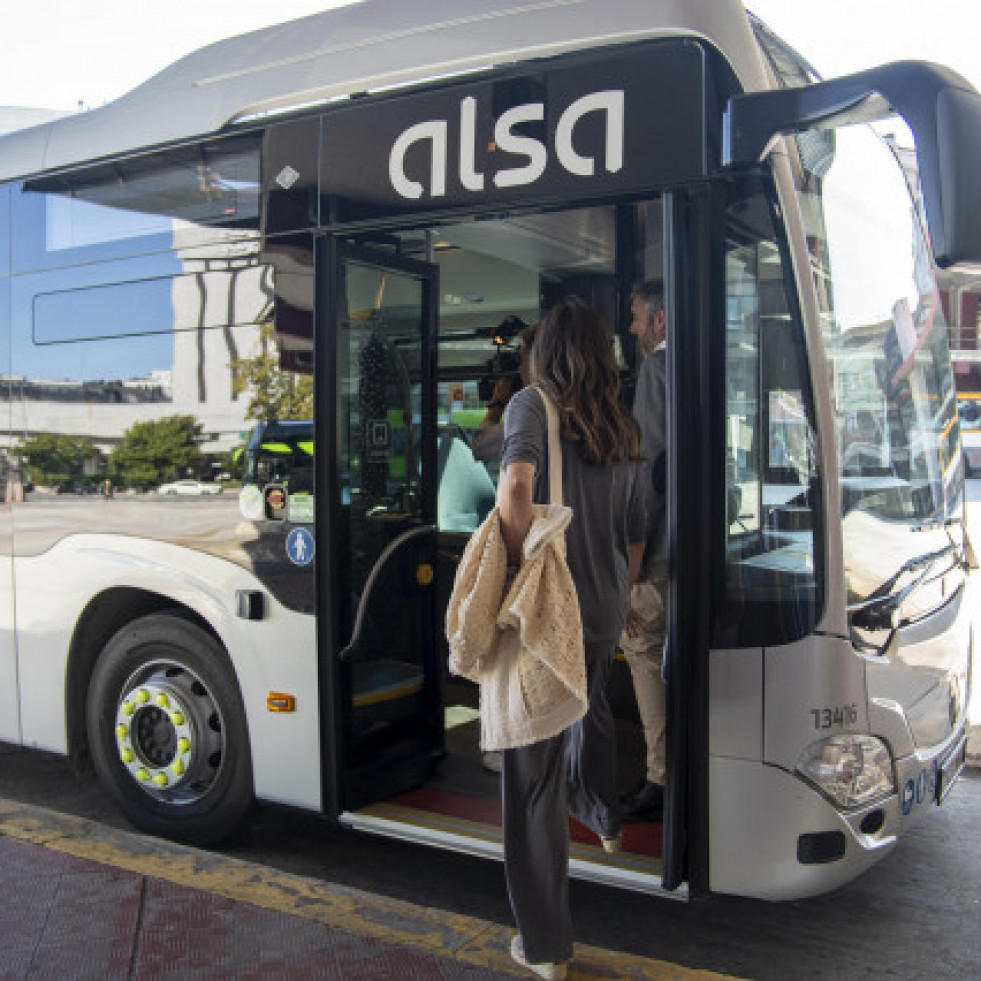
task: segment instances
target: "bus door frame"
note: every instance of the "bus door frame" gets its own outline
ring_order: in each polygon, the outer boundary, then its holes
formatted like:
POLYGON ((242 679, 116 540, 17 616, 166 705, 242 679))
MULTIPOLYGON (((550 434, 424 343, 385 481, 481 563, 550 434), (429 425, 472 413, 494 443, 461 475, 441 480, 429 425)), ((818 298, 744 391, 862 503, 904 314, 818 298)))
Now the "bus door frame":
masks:
MULTIPOLYGON (((343 263, 348 260, 420 279, 423 284, 421 339, 421 523, 408 533, 418 539, 431 529, 433 573, 436 567, 436 347, 438 316, 438 267, 382 250, 350 245, 341 234, 318 236, 315 247, 315 433, 323 450, 317 452, 319 486, 325 488, 316 498, 317 530, 323 546, 317 550, 317 635, 321 716, 321 751, 324 812, 330 817, 368 804, 363 783, 351 795, 351 772, 344 754, 348 706, 340 657, 352 638, 341 636, 337 591, 341 578, 338 549, 332 546, 342 522, 341 479, 339 452, 342 420, 341 394, 336 383, 338 375, 339 316, 343 263)), ((433 743, 419 753, 417 759, 399 768, 403 775, 386 774, 382 759, 370 796, 377 801, 419 784, 419 777, 443 751, 443 730, 441 680, 435 618, 437 585, 433 582, 418 593, 427 612, 420 644, 421 659, 425 666, 424 699, 433 743)))
POLYGON ((707 896, 709 889, 709 667, 713 615, 724 565, 725 520, 724 419, 725 367, 725 312, 725 193, 717 180, 664 193, 665 301, 667 323, 668 427, 668 532, 669 565, 668 628, 665 657, 667 688, 667 782, 664 808, 662 885, 672 891, 687 881, 689 896, 707 896))

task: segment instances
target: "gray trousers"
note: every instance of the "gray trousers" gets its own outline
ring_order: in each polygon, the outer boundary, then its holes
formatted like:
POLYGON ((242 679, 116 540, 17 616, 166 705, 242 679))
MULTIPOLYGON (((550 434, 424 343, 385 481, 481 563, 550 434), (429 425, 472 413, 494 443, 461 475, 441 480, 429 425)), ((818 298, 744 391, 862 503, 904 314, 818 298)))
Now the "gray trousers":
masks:
POLYGON ((569 906, 568 868, 569 850, 568 815, 574 816, 598 835, 609 838, 619 833, 620 825, 616 779, 616 742, 614 722, 607 695, 607 684, 617 641, 586 645, 588 709, 584 718, 556 737, 502 753, 502 795, 505 868, 510 902, 529 962, 561 962, 571 959, 573 950, 572 922, 569 906))

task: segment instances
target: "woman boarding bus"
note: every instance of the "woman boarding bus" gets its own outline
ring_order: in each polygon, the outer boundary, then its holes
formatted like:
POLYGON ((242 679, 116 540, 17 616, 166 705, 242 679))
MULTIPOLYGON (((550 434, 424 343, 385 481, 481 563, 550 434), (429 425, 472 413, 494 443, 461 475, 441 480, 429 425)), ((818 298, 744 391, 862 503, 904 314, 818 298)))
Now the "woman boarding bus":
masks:
MULTIPOLYGON (((629 391, 637 361, 626 327, 631 285, 662 279, 668 316, 668 734, 664 818, 626 826, 621 853, 608 855, 588 829, 572 825, 571 874, 630 888, 791 898, 830 890, 864 871, 947 793, 963 763, 971 640, 966 614, 962 463, 946 334, 933 269, 981 259, 976 181, 981 106, 967 82, 938 67, 904 63, 824 83, 734 0, 579 0, 511 6, 461 0, 448 22, 438 6, 371 0, 204 48, 107 107, 0 136, 0 322, 8 491, 0 531, 0 739, 92 759, 102 782, 140 829, 203 844, 230 833, 255 797, 310 809, 350 827, 500 858, 500 804, 495 778, 479 766, 475 687, 448 677, 441 621, 457 558, 494 500, 494 484, 468 445, 485 412, 479 389, 501 358, 492 327, 511 315, 531 324, 559 297, 575 292, 603 315, 629 391), (302 418, 302 437, 281 428, 291 476, 263 483, 257 466, 236 495, 166 496, 154 488, 226 469, 252 429, 302 418), (867 125, 894 112, 911 126, 922 194, 910 197, 911 162, 867 125), (53 487, 111 477, 114 500, 53 493, 53 487)), ((613 670, 621 793, 641 777, 644 746, 621 662, 613 670)))

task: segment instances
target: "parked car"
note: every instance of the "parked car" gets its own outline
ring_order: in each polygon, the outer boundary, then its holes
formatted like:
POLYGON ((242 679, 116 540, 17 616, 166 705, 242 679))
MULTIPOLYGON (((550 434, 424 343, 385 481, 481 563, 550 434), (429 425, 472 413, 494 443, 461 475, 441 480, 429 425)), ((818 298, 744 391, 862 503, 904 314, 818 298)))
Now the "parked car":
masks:
POLYGON ((207 483, 192 479, 182 479, 173 482, 160 485, 157 490, 157 494, 170 495, 216 495, 222 492, 221 486, 213 483, 207 483))
POLYGON ((90 494, 95 494, 99 491, 94 483, 75 480, 69 480, 58 485, 56 489, 56 494, 73 494, 77 495, 90 494))

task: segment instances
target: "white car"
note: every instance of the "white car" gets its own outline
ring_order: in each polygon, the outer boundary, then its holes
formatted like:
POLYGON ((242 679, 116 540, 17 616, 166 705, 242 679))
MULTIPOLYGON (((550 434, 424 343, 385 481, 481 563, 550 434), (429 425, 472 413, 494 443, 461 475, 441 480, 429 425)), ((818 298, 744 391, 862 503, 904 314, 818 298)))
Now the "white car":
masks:
POLYGON ((216 495, 222 492, 221 486, 192 479, 182 479, 173 482, 160 485, 157 490, 157 494, 170 495, 216 495))

